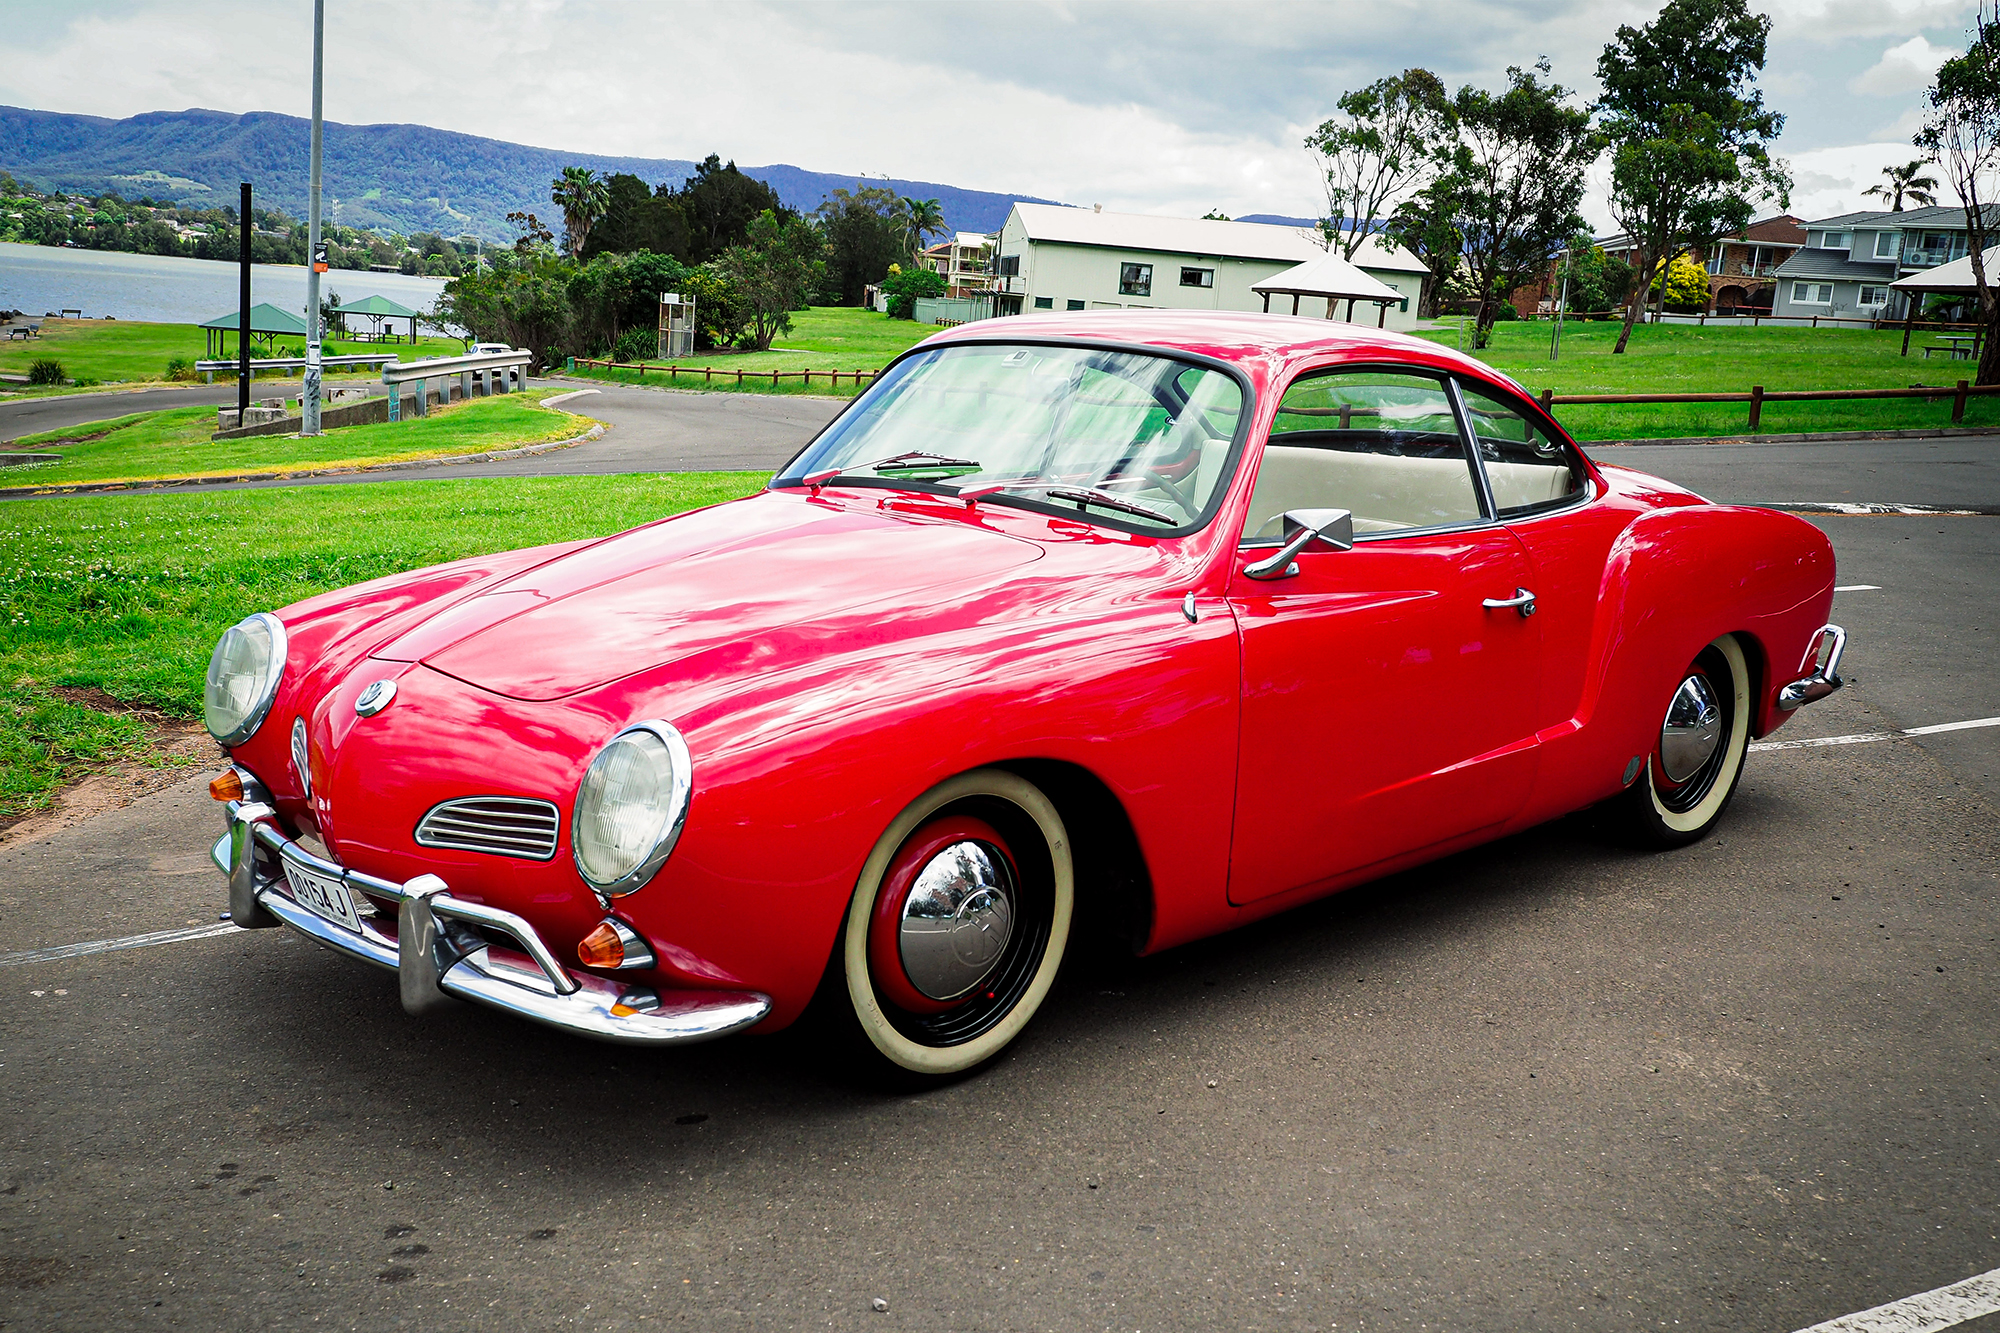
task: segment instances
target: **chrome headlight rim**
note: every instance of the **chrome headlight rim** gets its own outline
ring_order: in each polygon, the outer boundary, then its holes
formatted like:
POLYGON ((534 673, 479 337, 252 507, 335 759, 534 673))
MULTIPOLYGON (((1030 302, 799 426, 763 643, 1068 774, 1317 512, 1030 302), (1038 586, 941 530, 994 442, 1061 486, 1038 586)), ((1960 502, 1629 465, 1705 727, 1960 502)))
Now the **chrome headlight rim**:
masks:
POLYGON ((685 826, 692 791, 691 758, 686 742, 676 727, 662 719, 646 719, 624 726, 598 749, 579 784, 572 806, 570 829, 572 859, 581 878, 608 907, 610 899, 625 896, 647 885, 669 858, 685 826), (609 881, 597 878, 585 865, 580 844, 584 812, 583 789, 591 771, 617 741, 636 733, 649 733, 663 744, 668 753, 671 775, 668 797, 668 816, 651 851, 632 871, 609 881))
MULTIPOLYGON (((274 665, 268 682, 257 700, 238 725, 226 733, 216 732, 210 722, 204 697, 204 725, 219 744, 226 748, 238 746, 255 734, 269 715, 281 686, 288 657, 288 636, 283 622, 272 612, 256 612, 233 625, 219 639, 211 655, 210 674, 214 670, 215 656, 230 633, 253 624, 259 625, 267 634, 271 645, 271 661, 274 665)), ((205 677, 204 696, 209 682, 205 677)))

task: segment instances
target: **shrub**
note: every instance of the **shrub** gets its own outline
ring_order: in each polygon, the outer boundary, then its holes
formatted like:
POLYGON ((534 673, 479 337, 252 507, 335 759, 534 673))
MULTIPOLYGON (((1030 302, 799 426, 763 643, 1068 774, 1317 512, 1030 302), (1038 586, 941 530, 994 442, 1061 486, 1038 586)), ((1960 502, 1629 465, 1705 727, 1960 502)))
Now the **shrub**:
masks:
POLYGON ((617 340, 613 350, 612 359, 619 362, 629 363, 656 359, 659 345, 659 336, 656 330, 641 328, 633 328, 625 331, 617 340))
POLYGON ((199 376, 192 358, 178 356, 169 359, 166 366, 165 377, 168 381, 189 382, 196 380, 199 376))
POLYGON ((899 269, 892 266, 892 271, 879 285, 889 296, 887 312, 891 318, 913 319, 915 300, 943 296, 947 286, 943 275, 922 267, 899 269))
POLYGON ((1500 301, 1495 308, 1494 318, 1496 322, 1516 320, 1520 318, 1519 312, 1511 302, 1505 301, 1500 301))
POLYGON ((53 359, 44 358, 33 361, 28 373, 28 382, 32 385, 48 386, 61 385, 67 382, 67 375, 61 362, 53 359))

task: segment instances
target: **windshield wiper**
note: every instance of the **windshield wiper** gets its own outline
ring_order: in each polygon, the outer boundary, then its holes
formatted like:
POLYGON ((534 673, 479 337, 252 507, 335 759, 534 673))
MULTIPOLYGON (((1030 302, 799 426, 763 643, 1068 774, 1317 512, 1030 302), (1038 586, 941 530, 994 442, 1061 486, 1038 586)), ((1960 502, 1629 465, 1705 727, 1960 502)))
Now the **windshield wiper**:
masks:
POLYGON ((906 475, 929 474, 922 478, 959 476, 980 471, 983 465, 977 461, 920 451, 908 451, 864 466, 879 475, 906 475))
POLYGON ((1016 482, 983 484, 963 488, 957 493, 970 504, 989 495, 1013 491, 1038 490, 1052 498, 1076 503, 1080 506, 1093 504, 1150 519, 1173 527, 1178 522, 1165 511, 1094 488, 1056 483, 1016 482))

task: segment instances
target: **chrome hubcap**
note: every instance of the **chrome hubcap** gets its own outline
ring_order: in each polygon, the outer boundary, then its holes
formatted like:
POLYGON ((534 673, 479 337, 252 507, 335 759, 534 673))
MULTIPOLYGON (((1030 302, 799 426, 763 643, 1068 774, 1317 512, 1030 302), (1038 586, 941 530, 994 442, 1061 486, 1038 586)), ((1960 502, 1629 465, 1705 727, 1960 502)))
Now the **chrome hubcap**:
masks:
POLYGON ((906 976, 921 995, 944 1002, 964 996, 984 981, 1005 950, 1013 929, 1015 888, 1006 859, 993 848, 981 842, 964 839, 941 850, 921 869, 904 903, 898 930, 899 952, 906 976))
POLYGON ((1705 676, 1691 675, 1683 681, 1673 697, 1661 732, 1660 753, 1662 770, 1668 779, 1676 784, 1685 782, 1700 772, 1713 756, 1721 740, 1722 713, 1712 688, 1705 676))

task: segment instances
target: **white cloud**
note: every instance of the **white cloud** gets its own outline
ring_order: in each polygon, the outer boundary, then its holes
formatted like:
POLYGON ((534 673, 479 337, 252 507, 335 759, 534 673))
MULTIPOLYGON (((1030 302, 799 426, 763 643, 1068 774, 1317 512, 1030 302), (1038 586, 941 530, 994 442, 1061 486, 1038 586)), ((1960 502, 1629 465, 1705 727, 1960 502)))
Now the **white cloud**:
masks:
MULTIPOLYGON (((1806 151, 1789 158, 1795 183, 1790 212, 1808 220, 1886 206, 1878 199, 1863 196, 1863 190, 1884 181, 1883 168, 1894 165, 1898 167, 1922 156, 1907 143, 1875 142, 1806 151)), ((1954 205, 1947 189, 1941 189, 1939 204, 1954 205)))
POLYGON ((1940 65, 1947 59, 1958 53, 1951 48, 1933 45, 1920 34, 1885 50, 1877 63, 1850 81, 1848 86, 1851 91, 1878 96, 1895 96, 1921 91, 1930 86, 1940 65))
POLYGON ((1774 39, 1805 39, 1824 44, 1856 39, 1905 36, 1915 31, 1941 29, 1956 31, 1969 28, 1980 0, 1768 0, 1758 7, 1772 16, 1774 39))

